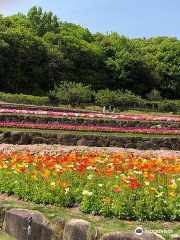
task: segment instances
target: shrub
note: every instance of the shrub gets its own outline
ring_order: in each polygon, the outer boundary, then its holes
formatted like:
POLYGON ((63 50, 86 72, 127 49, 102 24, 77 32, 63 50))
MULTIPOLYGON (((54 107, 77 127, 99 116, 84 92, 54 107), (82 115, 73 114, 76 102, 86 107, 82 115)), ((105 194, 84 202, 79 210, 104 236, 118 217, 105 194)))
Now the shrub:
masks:
POLYGON ((91 100, 92 92, 90 86, 85 86, 81 83, 69 82, 63 81, 59 86, 55 85, 55 89, 49 93, 51 94, 50 95, 60 100, 60 102, 65 104, 69 104, 74 108, 76 104, 79 105, 80 105, 83 103, 89 102, 91 100))
POLYGON ((138 106, 142 106, 141 107, 146 105, 146 101, 141 98, 140 96, 136 96, 135 94, 128 90, 124 91, 126 92, 118 91, 117 103, 118 107, 121 111, 123 111, 128 110, 130 106, 134 106, 134 105, 138 106))
POLYGON ((96 93, 95 94, 95 100, 96 104, 102 107, 105 106, 112 106, 118 108, 122 111, 128 110, 129 106, 134 106, 134 105, 138 106, 142 106, 141 107, 146 105, 146 101, 141 98, 140 96, 136 96, 135 94, 128 90, 127 90, 124 92, 119 90, 115 91, 111 91, 108 89, 104 90, 101 90, 96 93))
POLYGON ((158 103, 158 109, 161 111, 167 112, 171 112, 176 113, 180 111, 180 101, 178 100, 167 100, 167 99, 163 101, 158 103))
POLYGON ((106 90, 100 90, 96 93, 95 94, 95 103, 99 106, 103 107, 104 106, 108 107, 109 106, 117 107, 117 98, 118 96, 117 91, 112 91, 108 89, 104 89, 106 90))
POLYGON ((156 101, 154 102, 162 100, 162 98, 161 94, 157 89, 153 89, 148 95, 147 93, 147 97, 149 101, 156 101))
POLYGON ((49 97, 42 97, 29 95, 21 94, 13 94, 0 92, 0 100, 5 102, 14 103, 28 104, 41 105, 48 105, 50 101, 49 97))

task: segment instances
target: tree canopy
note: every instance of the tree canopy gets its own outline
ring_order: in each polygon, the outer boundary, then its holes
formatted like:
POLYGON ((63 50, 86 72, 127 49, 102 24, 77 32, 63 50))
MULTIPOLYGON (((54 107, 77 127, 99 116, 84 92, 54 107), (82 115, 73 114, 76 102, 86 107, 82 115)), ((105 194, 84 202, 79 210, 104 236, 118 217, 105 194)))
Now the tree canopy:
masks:
POLYGON ((43 12, 42 8, 32 7, 26 15, 19 13, 15 15, 4 17, 0 14, 0 91, 15 93, 19 93, 39 95, 44 95, 54 88, 55 84, 59 84, 64 81, 69 81, 86 85, 90 85, 92 89, 96 91, 109 89, 113 91, 122 90, 122 91, 129 90, 138 95, 145 97, 154 89, 160 92, 163 98, 176 99, 180 98, 180 42, 177 38, 160 37, 145 39, 130 39, 115 32, 105 34, 99 33, 93 34, 87 29, 72 23, 63 22, 55 15, 51 12, 43 12))

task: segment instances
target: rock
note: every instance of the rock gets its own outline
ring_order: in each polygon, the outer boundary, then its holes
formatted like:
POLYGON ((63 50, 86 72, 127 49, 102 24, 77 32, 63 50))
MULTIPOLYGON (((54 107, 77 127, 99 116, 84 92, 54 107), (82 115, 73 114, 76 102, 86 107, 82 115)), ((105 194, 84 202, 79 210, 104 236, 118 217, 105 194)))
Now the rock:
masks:
POLYGON ((164 149, 161 147, 163 147, 167 148, 172 149, 172 143, 168 141, 163 141, 160 145, 161 149, 164 149))
POLYGON ((136 143, 141 142, 142 138, 140 137, 133 137, 133 143, 136 143))
POLYGON ((67 141, 71 138, 74 138, 75 140, 76 136, 77 135, 73 134, 73 131, 72 134, 57 134, 57 142, 60 144, 65 144, 69 142, 67 141))
POLYGON ((4 140, 3 139, 3 134, 0 134, 0 141, 4 140))
POLYGON ((128 143, 128 137, 121 137, 117 139, 119 140, 118 141, 123 143, 126 144, 128 143))
POLYGON ((160 147, 161 150, 172 150, 172 148, 166 147, 160 147))
POLYGON ((162 236, 154 233, 144 233, 141 235, 137 235, 136 233, 124 232, 114 232, 106 234, 100 239, 103 240, 165 240, 162 236))
POLYGON ((55 133, 43 133, 42 135, 43 137, 48 139, 51 138, 57 138, 57 134, 55 133))
POLYGON ((145 150, 153 148, 150 146, 152 145, 150 141, 144 141, 146 142, 142 142, 138 144, 138 148, 145 150))
POLYGON ((172 149, 175 150, 180 150, 180 143, 176 143, 178 144, 173 145, 172 149))
POLYGON ((88 146, 88 141, 85 139, 81 139, 83 140, 78 140, 77 143, 78 146, 88 146))
MULTIPOLYGON (((112 147, 116 147, 121 145, 122 144, 124 143, 120 143, 115 141, 107 141, 109 142, 105 141, 103 143, 103 147, 107 147, 105 146, 112 147), (117 144, 118 144, 118 145, 117 146, 117 144)), ((102 146, 101 145, 101 147, 102 147, 102 146)))
POLYGON ((33 217, 31 235, 32 233, 31 239, 34 240, 52 240, 53 238, 53 231, 51 227, 46 223, 44 217, 40 212, 23 209, 12 209, 5 212, 5 218, 3 226, 3 230, 10 235, 19 240, 22 240, 27 239, 27 231, 28 223, 27 219, 31 217, 33 217))
POLYGON ((83 139, 88 140, 93 140, 92 135, 88 135, 84 134, 83 137, 83 139))
POLYGON ((159 150, 160 148, 158 144, 153 144, 151 148, 151 150, 159 150))
POLYGON ((69 137, 69 139, 65 139, 63 143, 68 146, 76 146, 77 145, 77 141, 76 138, 72 137, 69 137))
POLYGON ((124 147, 129 148, 134 148, 135 149, 137 147, 136 144, 133 143, 129 143, 124 147))
MULTIPOLYGON (((125 147, 125 144, 121 142, 115 141, 111 141, 113 142, 109 142, 108 146, 116 147, 123 148, 125 147)), ((103 143, 107 143, 106 142, 102 142, 102 144, 105 148, 106 145, 103 143)))
POLYGON ((120 142, 126 143, 126 140, 125 139, 120 137, 119 139, 117 136, 109 135, 107 135, 107 139, 109 142, 118 140, 120 142))
POLYGON ((32 132, 30 133, 32 137, 42 137, 42 133, 40 132, 32 132))
POLYGON ((20 140, 24 133, 23 132, 15 131, 11 133, 11 136, 14 142, 16 143, 20 140))
POLYGON ((152 138, 152 143, 157 144, 161 143, 163 140, 163 138, 159 138, 155 137, 156 138, 152 138))
POLYGON ((93 140, 89 140, 86 145, 86 146, 97 147, 104 146, 103 142, 99 143, 98 142, 98 141, 93 140))
POLYGON ((19 144, 23 145, 30 144, 31 144, 32 140, 32 137, 30 136, 26 133, 26 134, 22 136, 19 142, 19 144))
POLYGON ((47 144, 52 145, 58 144, 58 143, 56 138, 48 138, 47 140, 47 144))
POLYGON ((161 124, 155 125, 149 128, 155 129, 159 128, 160 130, 162 127, 162 125, 161 124))
POLYGON ((9 144, 14 144, 14 141, 10 138, 5 138, 1 141, 4 143, 9 144))
POLYGON ((171 140, 170 141, 174 144, 178 143, 178 138, 174 137, 169 139, 171 140))
POLYGON ((63 135, 61 134, 57 134, 57 141, 60 145, 62 143, 63 139, 63 135))
POLYGON ((175 234, 171 235, 172 239, 176 240, 180 240, 180 239, 179 235, 175 234))
POLYGON ((37 137, 33 139, 32 144, 42 144, 44 142, 43 137, 37 137))
POLYGON ((63 240, 88 240, 88 234, 90 227, 90 223, 86 221, 79 219, 72 219, 68 221, 67 222, 65 225, 63 237, 63 240))
POLYGON ((3 139, 7 138, 11 138, 11 132, 6 132, 8 131, 2 133, 3 135, 3 139))
POLYGON ((4 205, 0 205, 0 231, 2 229, 3 223, 5 216, 5 214, 6 208, 10 206, 10 204, 6 204, 4 205))

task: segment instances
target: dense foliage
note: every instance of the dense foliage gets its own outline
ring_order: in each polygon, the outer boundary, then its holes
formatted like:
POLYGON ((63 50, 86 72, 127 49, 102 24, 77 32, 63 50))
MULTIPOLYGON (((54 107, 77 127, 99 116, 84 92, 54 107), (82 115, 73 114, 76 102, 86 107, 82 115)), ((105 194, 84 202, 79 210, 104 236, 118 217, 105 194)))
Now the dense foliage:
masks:
POLYGON ((60 100, 60 102, 65 104, 69 104, 74 108, 76 104, 80 105, 83 103, 85 103, 91 101, 91 98, 92 92, 90 88, 90 86, 83 86, 83 84, 82 83, 68 82, 64 81, 58 86, 55 85, 55 89, 49 93, 51 94, 51 95, 60 100))
POLYGON ((41 105, 47 105, 51 102, 50 101, 49 97, 42 97, 29 95, 21 94, 13 94, 0 92, 0 101, 12 103, 28 104, 41 105))
POLYGON ((175 38, 161 37, 146 39, 129 39, 114 32, 105 35, 100 33, 92 34, 86 29, 74 24, 60 21, 52 12, 43 12, 41 8, 34 7, 28 12, 27 16, 21 13, 7 17, 0 16, 0 90, 5 92, 31 94, 34 95, 43 95, 53 89, 54 84, 58 84, 62 81, 80 82, 86 85, 91 85, 92 90, 108 89, 113 90, 122 90, 128 89, 137 95, 144 97, 154 89, 160 91, 163 98, 178 99, 180 96, 180 41, 175 38))

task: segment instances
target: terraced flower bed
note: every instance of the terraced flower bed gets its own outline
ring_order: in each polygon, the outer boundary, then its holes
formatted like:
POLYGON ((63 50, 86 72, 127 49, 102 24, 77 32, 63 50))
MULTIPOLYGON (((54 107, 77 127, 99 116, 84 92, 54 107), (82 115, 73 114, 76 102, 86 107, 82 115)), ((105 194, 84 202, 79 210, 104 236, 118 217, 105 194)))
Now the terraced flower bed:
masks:
POLYGON ((41 124, 35 123, 30 123, 10 122, 0 122, 0 127, 9 128, 31 129, 35 129, 54 130, 58 130, 73 131, 98 132, 117 133, 131 133, 150 134, 155 134, 174 135, 179 135, 180 133, 180 129, 166 128, 168 129, 160 128, 121 128, 115 127, 95 126, 86 126, 80 125, 82 126, 77 125, 57 124, 45 124, 39 123, 41 124))
POLYGON ((7 109, 0 109, 0 128, 4 133, 0 134, 0 143, 25 144, 45 143, 50 144, 78 145, 95 146, 103 147, 110 146, 141 149, 167 149, 180 150, 179 132, 180 133, 179 123, 180 118, 175 118, 148 116, 138 116, 93 114, 62 112, 50 112, 39 110, 39 111, 7 109), (4 118, 7 121, 3 121, 4 118))
POLYGON ((56 116, 52 116, 29 114, 24 114, 4 113, 0 113, 0 122, 18 122, 29 123, 27 122, 36 123, 46 123, 52 124, 50 123, 63 124, 79 125, 94 126, 102 126, 113 127, 140 128, 180 128, 180 122, 160 121, 153 121, 139 120, 111 119, 97 119, 81 117, 76 117, 56 116))
POLYGON ((43 110, 25 110, 7 109, 0 109, 0 113, 8 113, 27 114, 43 115, 54 116, 59 116, 78 117, 96 118, 111 119, 125 119, 138 120, 157 121, 167 121, 176 122, 180 122, 180 118, 172 117, 151 116, 139 115, 109 115, 101 114, 83 113, 64 112, 42 111, 43 110))
POLYGON ((6 192, 10 195, 15 194, 26 201, 31 200, 37 203, 53 204, 59 206, 70 207, 77 203, 81 204, 80 210, 87 213, 99 214, 104 216, 115 217, 122 219, 133 220, 180 220, 179 205, 180 207, 180 158, 171 156, 159 156, 148 154, 109 153, 89 152, 60 152, 52 153, 44 152, 39 153, 28 151, 18 152, 0 152, 0 192, 6 192))

